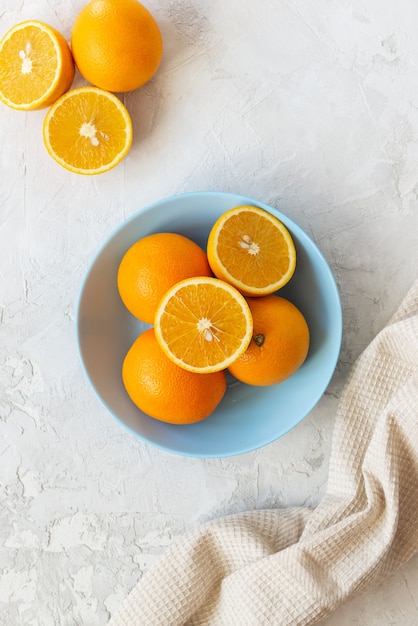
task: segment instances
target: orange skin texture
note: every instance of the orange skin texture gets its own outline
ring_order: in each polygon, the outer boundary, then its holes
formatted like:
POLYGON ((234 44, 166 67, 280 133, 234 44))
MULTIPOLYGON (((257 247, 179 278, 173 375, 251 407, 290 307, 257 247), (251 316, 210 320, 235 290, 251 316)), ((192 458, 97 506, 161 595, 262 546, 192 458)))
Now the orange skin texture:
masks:
POLYGON ((91 0, 79 13, 75 21, 72 34, 72 52, 77 66, 83 77, 96 86, 112 92, 124 92, 134 90, 149 81, 157 70, 161 62, 163 47, 161 34, 157 23, 147 8, 135 0, 91 0))
POLYGON ((200 374, 187 371, 181 368, 168 359, 159 346, 155 337, 154 330, 151 328, 142 333, 136 340, 125 357, 122 369, 122 377, 126 391, 136 406, 151 417, 167 423, 180 424, 189 424, 203 420, 213 413, 225 394, 226 388, 226 379, 224 371, 207 374, 200 374))
POLYGON ((308 354, 310 338, 309 329, 305 319, 300 311, 291 302, 277 295, 271 295, 263 297, 247 299, 253 318, 254 329, 253 336, 247 351, 228 368, 231 374, 240 381, 250 385, 259 386, 266 386, 280 383, 295 373, 304 362, 308 354), (258 346, 254 338, 261 337, 265 338, 262 345, 258 346))
POLYGON ((130 247, 121 260, 118 272, 118 287, 121 298, 127 308, 132 314, 146 323, 153 324, 155 312, 159 303, 163 296, 173 285, 182 280, 198 276, 213 276, 205 252, 195 242, 179 234, 169 233, 155 233, 141 239, 130 247))

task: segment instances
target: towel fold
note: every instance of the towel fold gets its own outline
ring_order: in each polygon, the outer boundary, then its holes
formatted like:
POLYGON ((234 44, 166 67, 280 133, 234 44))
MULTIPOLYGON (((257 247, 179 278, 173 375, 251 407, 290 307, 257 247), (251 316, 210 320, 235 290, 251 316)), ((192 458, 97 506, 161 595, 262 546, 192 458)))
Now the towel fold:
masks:
POLYGON ((418 551, 418 280, 412 287, 394 316, 354 364, 341 396, 335 422, 326 495, 315 509, 296 508, 252 511, 219 519, 188 535, 168 548, 153 568, 144 575, 108 624, 112 626, 293 626, 312 624, 329 615, 342 603, 355 594, 381 581, 418 551))

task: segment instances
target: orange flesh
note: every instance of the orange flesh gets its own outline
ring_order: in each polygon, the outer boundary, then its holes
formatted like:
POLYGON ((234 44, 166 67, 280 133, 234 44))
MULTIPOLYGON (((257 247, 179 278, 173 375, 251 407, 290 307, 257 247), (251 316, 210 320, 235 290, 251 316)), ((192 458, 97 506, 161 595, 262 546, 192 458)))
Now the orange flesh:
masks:
POLYGON ((271 224, 269 220, 260 215, 243 211, 230 217, 219 232, 217 244, 217 248, 219 259, 222 264, 232 276, 247 286, 258 288, 263 288, 277 281, 289 271, 289 243, 280 230, 271 224), (253 255, 251 249, 255 250, 253 255))
POLYGON ((122 113, 117 105, 105 95, 98 93, 92 87, 92 91, 85 91, 81 94, 75 94, 63 101, 56 109, 49 121, 47 133, 51 149, 58 157, 73 168, 83 170, 98 170, 109 165, 122 154, 126 152, 127 143, 130 143, 128 132, 130 128, 126 116, 122 113))
POLYGON ((216 285, 218 279, 206 279, 210 282, 195 284, 188 284, 178 289, 175 294, 164 302, 162 311, 157 310, 156 321, 157 340, 160 335, 168 351, 178 364, 192 371, 202 368, 209 372, 226 368, 226 361, 243 352, 251 339, 252 321, 246 301, 237 293, 238 298, 216 285))

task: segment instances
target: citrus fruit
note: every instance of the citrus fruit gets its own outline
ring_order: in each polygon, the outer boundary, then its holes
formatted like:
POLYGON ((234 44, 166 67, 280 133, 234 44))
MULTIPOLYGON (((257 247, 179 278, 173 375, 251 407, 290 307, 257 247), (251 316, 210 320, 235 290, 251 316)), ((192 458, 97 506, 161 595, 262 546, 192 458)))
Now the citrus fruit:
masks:
POLYGON ((233 285, 242 293, 249 296, 261 296, 270 294, 282 287, 289 281, 294 272, 296 264, 296 253, 292 238, 288 230, 281 221, 266 211, 254 206, 238 206, 227 211, 219 217, 213 226, 208 238, 207 251, 210 266, 217 277, 233 285))
POLYGON ((174 363, 190 371, 200 373, 214 372, 224 369, 245 351, 252 337, 252 319, 250 310, 243 296, 232 286, 218 279, 211 277, 197 277, 184 280, 170 288, 157 307, 154 323, 157 340, 163 350, 174 363))
POLYGON ((126 390, 132 401, 143 411, 150 416, 162 421, 177 424, 189 424, 206 418, 216 409, 226 390, 226 380, 224 371, 207 374, 198 374, 184 370, 176 365, 164 354, 155 338, 154 330, 151 328, 142 333, 131 346, 123 362, 122 373, 123 382, 126 390))
POLYGON ((132 123, 128 111, 116 96, 106 91, 89 86, 72 89, 59 98, 46 114, 43 129, 44 143, 50 155, 61 165, 72 172, 89 175, 103 173, 114 167, 126 156, 132 141, 132 123))
POLYGON ((71 46, 76 65, 84 78, 94 85, 113 92, 124 92, 136 89, 146 83, 155 73, 160 63, 162 55, 162 37, 156 21, 149 11, 136 0, 92 0, 81 9, 77 16, 73 28, 71 46))
POLYGON ((182 235, 174 233, 156 233, 144 237, 132 245, 123 256, 118 269, 117 283, 120 296, 127 309, 136 317, 152 325, 157 306, 166 291, 175 284, 183 279, 195 276, 212 276, 205 252, 192 240, 182 235))
POLYGON ((0 99, 9 107, 19 110, 31 110, 44 108, 56 101, 70 87, 74 77, 74 64, 70 49, 64 37, 52 27, 40 21, 30 20, 18 24, 11 28, 3 37, 0 42, 0 99))
POLYGON ((279 383, 293 375, 306 359, 308 353, 310 338, 309 329, 305 318, 296 306, 288 300, 276 295, 270 295, 260 298, 248 298, 247 302, 250 308, 253 319, 253 337, 248 348, 244 354, 229 366, 230 373, 241 382, 257 386, 265 386, 279 383))

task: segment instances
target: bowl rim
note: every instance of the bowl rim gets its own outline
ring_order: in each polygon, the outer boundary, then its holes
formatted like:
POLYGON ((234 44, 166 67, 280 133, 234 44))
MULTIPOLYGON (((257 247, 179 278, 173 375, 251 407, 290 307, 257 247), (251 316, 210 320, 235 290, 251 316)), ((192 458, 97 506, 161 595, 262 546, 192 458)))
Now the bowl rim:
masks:
POLYGON ((313 239, 291 218, 280 210, 264 202, 242 194, 230 191, 207 190, 180 193, 164 197, 149 203, 136 210, 118 225, 111 230, 88 263, 81 282, 78 292, 75 310, 75 327, 76 343, 80 364, 85 377, 98 401, 106 410, 123 428, 137 439, 159 450, 180 456, 195 458, 227 458, 249 453, 263 448, 273 443, 291 431, 309 415, 323 396, 335 372, 341 350, 343 331, 343 317, 342 306, 337 284, 333 273, 323 253, 313 239), (119 233, 137 219, 139 215, 155 209, 168 203, 192 196, 197 197, 207 196, 239 198, 247 204, 257 206, 271 212, 284 222, 286 226, 290 224, 292 230, 308 240, 321 260, 329 282, 334 300, 334 313, 337 317, 333 320, 335 339, 334 357, 328 364, 329 376, 323 380, 322 389, 311 402, 310 408, 293 423, 282 429, 279 433, 265 439, 255 445, 239 446, 228 452, 219 453, 213 452, 196 452, 176 449, 158 442, 135 430, 125 422, 117 415, 98 391, 87 368, 81 347, 80 334, 80 315, 84 291, 90 275, 98 259, 109 244, 119 233))

